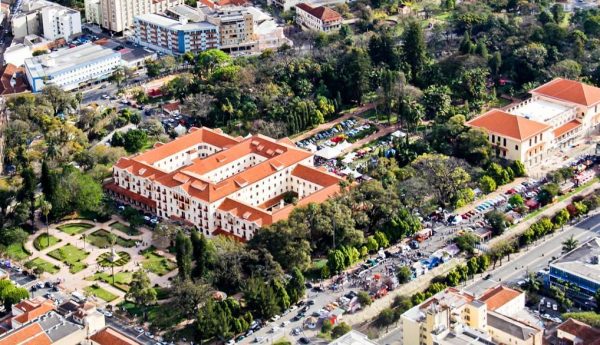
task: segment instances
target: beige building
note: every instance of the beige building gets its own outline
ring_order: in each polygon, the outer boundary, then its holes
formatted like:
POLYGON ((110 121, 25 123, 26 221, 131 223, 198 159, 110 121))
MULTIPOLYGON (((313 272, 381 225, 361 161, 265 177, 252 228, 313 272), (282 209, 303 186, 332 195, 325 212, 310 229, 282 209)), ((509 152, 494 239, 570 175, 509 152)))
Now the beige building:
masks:
POLYGON ((501 286, 486 290, 481 296, 474 296, 469 293, 451 287, 433 296, 427 300, 405 312, 401 317, 404 345, 431 345, 454 344, 450 339, 463 339, 466 343, 490 345, 494 344, 541 345, 543 332, 538 328, 516 318, 515 315, 523 310, 525 301, 523 293, 501 286))
POLYGON ((229 53, 252 52, 258 51, 258 42, 255 37, 254 32, 254 25, 253 16, 246 7, 233 6, 219 7, 211 8, 207 6, 203 6, 199 9, 206 15, 206 20, 210 23, 217 26, 219 31, 220 49, 229 53))
POLYGON ((102 25, 102 15, 101 0, 85 0, 84 4, 85 8, 85 14, 86 22, 91 24, 102 25))
POLYGON ((468 122, 470 126, 485 129, 488 133, 488 138, 496 150, 497 156, 511 160, 519 160, 524 163, 526 167, 536 166, 545 162, 548 158, 569 147, 577 140, 597 129, 600 122, 600 88, 575 81, 558 78, 530 91, 531 97, 516 105, 508 107, 504 110, 494 109, 468 122))
POLYGON ((184 3, 184 0, 100 0, 102 27, 113 32, 122 32, 131 28, 134 24, 134 19, 136 16, 150 13, 161 13, 165 12, 170 8, 184 3))
POLYGON ((313 167, 313 154, 297 147, 287 138, 277 140, 261 135, 255 135, 244 138, 227 136, 220 129, 192 128, 189 133, 165 144, 158 143, 153 149, 138 155, 120 159, 113 167, 113 181, 104 187, 116 197, 135 206, 151 212, 161 218, 182 221, 197 227, 207 236, 225 234, 246 242, 262 227, 286 218, 295 206, 315 202, 321 202, 339 191, 340 177, 313 167))

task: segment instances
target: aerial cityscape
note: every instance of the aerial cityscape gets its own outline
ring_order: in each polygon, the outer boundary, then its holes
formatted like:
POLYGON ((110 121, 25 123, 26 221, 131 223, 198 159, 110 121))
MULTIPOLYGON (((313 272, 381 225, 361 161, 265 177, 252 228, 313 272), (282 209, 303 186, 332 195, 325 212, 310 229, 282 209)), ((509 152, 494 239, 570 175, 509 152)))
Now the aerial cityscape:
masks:
POLYGON ((588 0, 4 0, 0 6, 0 345, 173 345, 178 344, 363 345, 600 345, 600 1, 588 0))

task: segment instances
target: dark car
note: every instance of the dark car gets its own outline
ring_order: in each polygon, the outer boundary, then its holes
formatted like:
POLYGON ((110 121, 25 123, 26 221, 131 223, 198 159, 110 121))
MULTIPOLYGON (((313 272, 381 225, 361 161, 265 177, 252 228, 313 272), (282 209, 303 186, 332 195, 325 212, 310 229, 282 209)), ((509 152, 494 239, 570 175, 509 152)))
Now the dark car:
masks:
POLYGON ((300 320, 303 317, 299 316, 302 314, 299 314, 295 316, 291 319, 292 322, 296 322, 300 320))
POLYGON ((324 290, 319 286, 315 286, 314 288, 313 286, 313 291, 318 292, 323 292, 324 290))
POLYGON ((315 304, 315 301, 313 300, 308 300, 307 303, 307 305, 311 306, 315 304))
POLYGON ((490 274, 488 274, 482 279, 487 280, 491 279, 492 275, 490 274))
POLYGON ((305 287, 310 289, 311 288, 314 286, 309 282, 306 282, 305 285, 305 287))
POLYGON ((311 343, 310 339, 309 339, 305 337, 301 337, 299 340, 300 343, 306 345, 311 343))

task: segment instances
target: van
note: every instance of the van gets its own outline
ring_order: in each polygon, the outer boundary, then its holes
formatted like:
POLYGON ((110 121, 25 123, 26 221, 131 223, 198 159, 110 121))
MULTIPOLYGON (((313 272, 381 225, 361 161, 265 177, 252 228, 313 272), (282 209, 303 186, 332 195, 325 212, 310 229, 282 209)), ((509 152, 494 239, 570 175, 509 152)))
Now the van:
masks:
POLYGON ((86 296, 79 292, 76 291, 71 293, 71 299, 75 301, 75 302, 82 303, 86 302, 87 300, 86 296))

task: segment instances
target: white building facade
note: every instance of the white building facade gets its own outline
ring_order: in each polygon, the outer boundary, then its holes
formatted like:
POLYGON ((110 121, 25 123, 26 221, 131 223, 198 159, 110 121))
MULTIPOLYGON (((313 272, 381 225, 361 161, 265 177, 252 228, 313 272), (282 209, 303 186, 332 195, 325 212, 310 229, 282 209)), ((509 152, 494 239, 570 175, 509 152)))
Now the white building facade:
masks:
POLYGON ((149 13, 161 13, 166 12, 169 8, 183 4, 185 0, 100 0, 102 27, 108 30, 116 32, 122 32, 133 27, 135 17, 141 15, 149 13))
POLYGON ((25 60, 25 69, 28 82, 31 87, 33 92, 39 92, 47 85, 56 85, 66 91, 75 89, 87 83, 102 80, 110 77, 116 68, 121 65, 121 58, 120 53, 116 52, 111 49, 90 43, 73 48, 65 49, 25 60))
POLYGON ((81 17, 80 12, 72 9, 58 7, 56 6, 50 6, 42 9, 41 14, 43 29, 43 37, 49 40, 55 40, 61 38, 63 38, 68 41, 73 36, 82 33, 81 24, 81 17))
POLYGON ((102 24, 102 15, 101 0, 85 0, 84 4, 85 8, 85 14, 86 22, 91 24, 100 25, 102 24))

